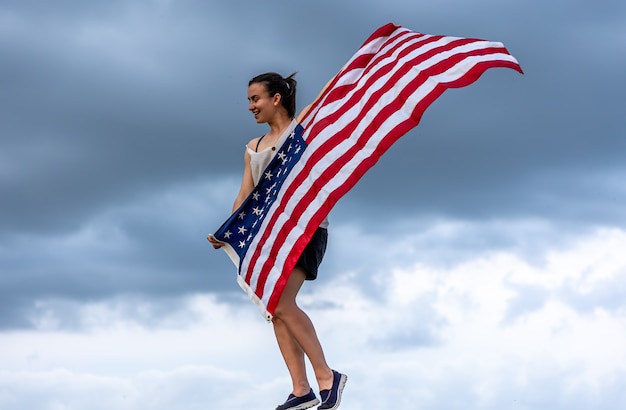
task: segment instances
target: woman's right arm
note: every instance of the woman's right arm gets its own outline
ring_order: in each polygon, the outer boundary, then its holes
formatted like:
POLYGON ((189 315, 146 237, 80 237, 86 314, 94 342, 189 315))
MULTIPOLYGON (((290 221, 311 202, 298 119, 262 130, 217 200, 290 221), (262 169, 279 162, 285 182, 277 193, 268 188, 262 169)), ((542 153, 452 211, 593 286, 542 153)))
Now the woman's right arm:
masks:
POLYGON ((239 208, 243 202, 250 194, 253 191, 254 187, 250 162, 250 156, 247 149, 244 154, 244 167, 242 179, 240 189, 235 199, 231 213, 239 208))
MULTIPOLYGON (((250 156, 246 149, 244 156, 244 170, 241 184, 240 189, 235 199, 231 213, 239 208, 243 202, 252 191, 254 188, 250 163, 250 156)), ((223 243, 217 240, 211 235, 207 236, 207 240, 212 244, 213 248, 218 249, 225 245, 223 243)))

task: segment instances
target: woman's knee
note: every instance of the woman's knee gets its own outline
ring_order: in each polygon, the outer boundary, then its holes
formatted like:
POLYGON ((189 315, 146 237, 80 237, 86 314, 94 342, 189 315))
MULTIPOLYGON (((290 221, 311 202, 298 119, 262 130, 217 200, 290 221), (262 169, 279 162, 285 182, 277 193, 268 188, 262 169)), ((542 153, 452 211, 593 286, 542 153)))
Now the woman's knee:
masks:
POLYGON ((281 299, 275 309, 273 317, 279 320, 287 320, 295 315, 297 315, 300 310, 299 306, 297 304, 295 299, 289 298, 281 298, 281 299))

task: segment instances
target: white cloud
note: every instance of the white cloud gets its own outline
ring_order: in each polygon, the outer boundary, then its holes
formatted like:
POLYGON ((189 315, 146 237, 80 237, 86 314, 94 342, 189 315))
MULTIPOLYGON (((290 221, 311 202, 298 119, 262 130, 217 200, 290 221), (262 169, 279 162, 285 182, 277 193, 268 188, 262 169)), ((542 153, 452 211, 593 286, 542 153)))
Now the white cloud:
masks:
MULTIPOLYGON (((350 377, 342 409, 387 408, 389 394, 397 399, 396 409, 514 408, 533 409, 577 408, 586 409, 609 408, 623 396, 617 382, 626 374, 626 311, 624 304, 603 306, 601 299, 591 308, 582 310, 573 303, 579 299, 562 297, 564 289, 584 296, 592 293, 598 284, 620 284, 626 271, 626 232, 614 228, 581 238, 568 249, 547 252, 544 265, 530 264, 513 253, 500 252, 469 259, 447 268, 422 265, 375 274, 380 296, 374 298, 353 286, 359 275, 353 271, 307 287, 301 296, 301 303, 313 318, 331 365, 347 372, 350 377), (531 296, 527 310, 518 306, 512 315, 511 305, 525 302, 525 293, 541 288, 539 304, 531 296)), ((194 295, 185 299, 165 315, 153 302, 118 299, 78 306, 82 331, 71 332, 49 329, 1 334, 0 406, 4 409, 131 409, 141 407, 159 410, 175 405, 193 409, 208 405, 228 409, 249 409, 251 403, 269 409, 288 393, 289 382, 271 331, 252 304, 225 303, 210 295, 194 295)), ((55 313, 41 309, 41 321, 49 320, 55 313)))

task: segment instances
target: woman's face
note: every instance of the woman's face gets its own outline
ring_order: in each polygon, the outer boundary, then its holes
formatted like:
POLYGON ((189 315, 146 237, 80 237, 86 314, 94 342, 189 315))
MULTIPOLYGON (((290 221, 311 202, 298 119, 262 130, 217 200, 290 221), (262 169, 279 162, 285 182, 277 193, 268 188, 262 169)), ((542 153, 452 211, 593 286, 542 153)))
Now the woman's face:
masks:
POLYGON ((253 83, 248 88, 248 97, 249 105, 248 109, 253 113, 257 123, 265 123, 270 121, 274 116, 278 110, 280 102, 280 95, 278 94, 272 97, 268 93, 264 84, 262 83, 253 83))

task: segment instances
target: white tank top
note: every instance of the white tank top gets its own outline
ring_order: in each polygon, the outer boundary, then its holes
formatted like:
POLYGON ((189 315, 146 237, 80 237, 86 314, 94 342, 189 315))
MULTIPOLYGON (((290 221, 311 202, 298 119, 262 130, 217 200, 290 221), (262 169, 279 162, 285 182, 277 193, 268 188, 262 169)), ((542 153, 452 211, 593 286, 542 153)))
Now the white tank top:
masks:
MULTIPOLYGON (((287 127, 276 143, 274 147, 270 147, 258 152, 252 149, 246 145, 246 150, 250 157, 250 164, 253 181, 255 186, 257 185, 263 172, 269 164, 278 150, 283 144, 287 138, 297 125, 297 121, 292 120, 291 124, 287 127)), ((326 217, 319 226, 326 229, 330 223, 326 217)))

